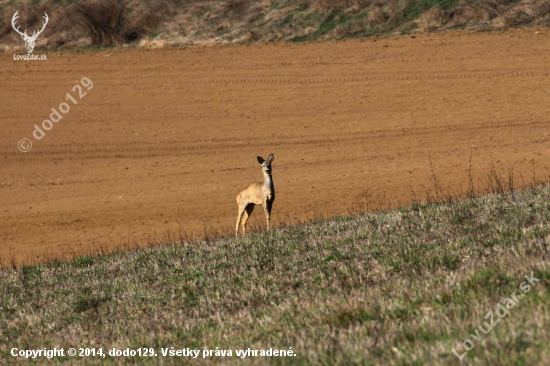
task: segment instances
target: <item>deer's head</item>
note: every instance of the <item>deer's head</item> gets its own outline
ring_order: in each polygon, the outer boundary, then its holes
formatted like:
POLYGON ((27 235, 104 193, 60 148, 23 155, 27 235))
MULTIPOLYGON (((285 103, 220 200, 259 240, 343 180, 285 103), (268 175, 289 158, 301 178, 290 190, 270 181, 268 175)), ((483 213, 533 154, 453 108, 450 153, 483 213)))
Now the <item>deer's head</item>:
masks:
POLYGON ((271 164, 274 159, 274 155, 272 154, 270 154, 267 160, 264 160, 262 157, 258 156, 257 159, 260 164, 262 164, 262 170, 265 176, 266 175, 271 175, 271 164))
POLYGON ((30 36, 27 35, 26 28, 24 32, 19 31, 19 27, 16 24, 16 20, 18 17, 18 11, 12 16, 12 21, 11 23, 14 30, 19 34, 20 34, 24 41, 26 50, 29 55, 33 51, 37 37, 41 34, 49 20, 48 16, 45 12, 44 18, 45 20, 43 23, 42 29, 38 30, 34 30, 33 34, 30 36))

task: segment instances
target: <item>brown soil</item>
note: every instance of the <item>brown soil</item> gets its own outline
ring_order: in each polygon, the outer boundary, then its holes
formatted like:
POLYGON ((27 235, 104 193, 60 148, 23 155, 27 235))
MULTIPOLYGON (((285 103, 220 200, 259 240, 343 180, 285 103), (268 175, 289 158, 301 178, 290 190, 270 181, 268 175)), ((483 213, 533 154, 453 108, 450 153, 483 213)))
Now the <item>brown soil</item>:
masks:
MULTIPOLYGON (((546 174, 550 161, 548 140, 550 123, 549 32, 529 30, 470 34, 463 32, 335 43, 238 46, 147 51, 143 50, 50 54, 47 61, 14 61, 12 53, 1 56, 0 79, 2 176, 0 180, 0 255, 6 265, 12 256, 19 264, 70 253, 81 254, 99 248, 109 249, 129 243, 157 242, 181 235, 202 236, 205 230, 232 232, 237 213, 236 194, 249 184, 262 178, 256 155, 276 154, 273 166, 277 198, 274 205, 274 224, 311 218, 317 213, 328 215, 345 213, 362 191, 388 195, 406 204, 414 192, 421 195, 430 185, 430 159, 443 187, 466 187, 470 154, 474 176, 482 177, 489 171, 491 154, 498 171, 513 168, 527 180, 533 176, 533 161, 539 175, 546 174), (66 93, 79 97, 71 88, 86 75, 95 85, 40 141, 32 137, 33 126, 40 123, 65 100, 66 93), (33 140, 32 152, 21 153, 16 144, 23 137, 33 140)), ((264 220, 261 210, 256 210, 251 221, 258 227, 264 220)))

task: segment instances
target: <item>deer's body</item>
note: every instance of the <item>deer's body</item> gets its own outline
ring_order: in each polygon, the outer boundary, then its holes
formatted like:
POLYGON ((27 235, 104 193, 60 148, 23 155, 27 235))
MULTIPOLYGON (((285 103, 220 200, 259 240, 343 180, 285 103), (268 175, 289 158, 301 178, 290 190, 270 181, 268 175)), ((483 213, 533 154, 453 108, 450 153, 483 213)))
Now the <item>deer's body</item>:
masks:
POLYGON ((239 225, 240 223, 242 226, 244 236, 246 233, 246 224, 248 219, 252 213, 255 205, 263 205, 265 216, 266 216, 267 230, 269 230, 270 218, 272 207, 275 197, 275 193, 271 171, 271 163, 274 159, 274 155, 270 154, 267 161, 260 157, 257 157, 259 163, 262 164, 262 170, 264 178, 264 182, 253 183, 238 194, 236 199, 239 207, 236 229, 236 235, 238 235, 239 225))

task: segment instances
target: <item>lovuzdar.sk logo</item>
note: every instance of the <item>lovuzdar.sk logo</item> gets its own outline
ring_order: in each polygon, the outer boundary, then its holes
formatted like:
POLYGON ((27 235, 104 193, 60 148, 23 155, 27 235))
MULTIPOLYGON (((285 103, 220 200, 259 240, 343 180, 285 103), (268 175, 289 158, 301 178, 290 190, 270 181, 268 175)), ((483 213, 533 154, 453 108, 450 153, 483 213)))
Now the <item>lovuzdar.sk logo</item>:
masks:
POLYGON ((25 48, 27 52, 27 55, 14 55, 14 60, 47 60, 46 54, 40 55, 36 55, 32 54, 34 49, 36 40, 43 31, 48 23, 49 17, 45 12, 44 15, 44 21, 41 29, 39 30, 35 29, 32 35, 30 37, 27 33, 27 29, 23 32, 19 31, 20 26, 17 26, 16 21, 19 18, 18 11, 16 11, 12 18, 11 24, 14 30, 21 36, 25 43, 25 48))

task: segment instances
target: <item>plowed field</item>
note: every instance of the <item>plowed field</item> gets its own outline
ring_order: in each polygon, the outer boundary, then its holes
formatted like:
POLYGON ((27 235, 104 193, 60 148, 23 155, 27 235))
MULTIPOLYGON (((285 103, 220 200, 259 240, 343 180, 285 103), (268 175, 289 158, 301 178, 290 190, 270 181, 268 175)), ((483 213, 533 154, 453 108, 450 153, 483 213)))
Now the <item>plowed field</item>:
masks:
MULTIPOLYGON (((488 174, 492 159, 499 172, 513 168, 517 179, 531 180, 534 165, 538 176, 546 174, 550 165, 549 137, 550 129, 550 33, 530 30, 471 34, 462 32, 316 44, 284 44, 152 50, 111 50, 95 52, 49 54, 47 61, 15 61, 12 54, 0 55, 0 150, 1 166, 0 189, 0 255, 5 266, 13 258, 19 263, 66 255, 178 238, 180 234, 197 237, 213 231, 233 232, 237 213, 236 194, 244 187, 263 178, 255 156, 274 153, 273 173, 277 195, 273 215, 274 224, 346 212, 365 189, 374 195, 385 194, 404 203, 431 186, 432 168, 444 187, 466 187, 470 155, 475 179, 488 174), (78 102, 38 141, 31 133, 65 100, 68 92, 78 102), (73 88, 85 76, 94 82, 82 100, 73 88), (21 138, 31 139, 32 151, 23 154, 17 147, 21 138)), ((264 221, 262 210, 256 210, 250 222, 258 228, 264 221)))

